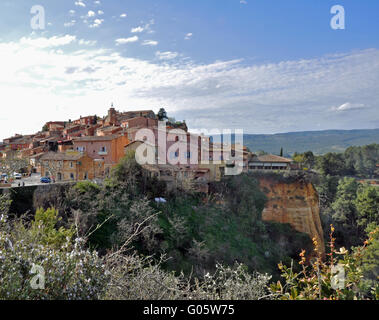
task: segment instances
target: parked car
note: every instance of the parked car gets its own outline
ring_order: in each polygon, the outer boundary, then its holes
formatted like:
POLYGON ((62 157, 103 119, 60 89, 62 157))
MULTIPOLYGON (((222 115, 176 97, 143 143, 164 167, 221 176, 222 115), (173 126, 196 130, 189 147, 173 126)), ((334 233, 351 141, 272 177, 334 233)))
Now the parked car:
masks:
POLYGON ((51 181, 50 177, 42 177, 40 180, 41 183, 51 183, 51 181))
POLYGON ((22 179, 22 174, 20 173, 14 173, 14 178, 20 180, 18 179, 22 179))

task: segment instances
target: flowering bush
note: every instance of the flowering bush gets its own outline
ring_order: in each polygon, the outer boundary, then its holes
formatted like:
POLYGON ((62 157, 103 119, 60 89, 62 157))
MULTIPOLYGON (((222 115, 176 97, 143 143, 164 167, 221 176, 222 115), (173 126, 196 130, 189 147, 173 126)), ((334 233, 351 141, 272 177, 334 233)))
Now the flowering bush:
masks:
POLYGON ((143 257, 136 255, 111 254, 107 260, 107 268, 110 270, 111 276, 106 295, 106 299, 137 300, 253 300, 257 300, 266 296, 268 292, 267 285, 271 277, 270 276, 257 273, 249 274, 246 267, 241 264, 237 264, 233 267, 226 267, 219 264, 216 265, 216 272, 213 274, 206 274, 202 280, 197 278, 193 279, 186 278, 183 274, 175 275, 174 272, 169 272, 162 270, 161 265, 164 261, 164 256, 159 262, 155 261, 150 257, 143 257))
POLYGON ((293 265, 288 267, 280 263, 279 268, 282 272, 282 276, 285 280, 284 285, 279 281, 275 284, 271 285, 270 289, 273 297, 277 299, 288 300, 352 300, 373 298, 378 299, 378 283, 371 288, 371 296, 367 296, 367 294, 361 290, 363 277, 362 264, 363 258, 366 250, 373 242, 375 235, 379 232, 379 228, 377 228, 369 234, 369 239, 365 241, 363 246, 352 249, 350 253, 345 248, 335 249, 335 238, 333 238, 334 227, 331 224, 330 243, 329 241, 330 251, 327 255, 326 260, 324 260, 317 248, 317 241, 313 239, 315 249, 314 250, 315 257, 307 264, 304 249, 300 254, 300 265, 303 269, 297 273, 293 271, 293 265), (336 270, 343 271, 342 278, 339 278, 336 270))
POLYGON ((64 228, 54 229, 58 219, 55 210, 51 209, 45 212, 40 210, 29 227, 23 220, 8 221, 6 213, 0 214, 0 299, 100 299, 108 279, 102 261, 98 256, 96 252, 84 249, 84 240, 80 238, 73 239, 73 230, 64 228))

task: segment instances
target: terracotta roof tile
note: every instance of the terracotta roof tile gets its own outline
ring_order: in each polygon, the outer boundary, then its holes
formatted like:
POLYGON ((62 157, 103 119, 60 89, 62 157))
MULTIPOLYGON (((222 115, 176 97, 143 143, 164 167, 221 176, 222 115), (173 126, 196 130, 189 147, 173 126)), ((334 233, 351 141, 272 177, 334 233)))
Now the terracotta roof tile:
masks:
POLYGON ((252 159, 253 162, 279 162, 288 163, 292 162, 292 160, 287 158, 282 157, 275 155, 268 154, 270 155, 265 155, 257 156, 252 159))
POLYGON ((85 156, 84 155, 84 154, 77 152, 69 152, 65 153, 59 152, 47 152, 43 157, 42 155, 41 160, 50 160, 65 161, 63 160, 71 161, 75 161, 80 159, 85 156))

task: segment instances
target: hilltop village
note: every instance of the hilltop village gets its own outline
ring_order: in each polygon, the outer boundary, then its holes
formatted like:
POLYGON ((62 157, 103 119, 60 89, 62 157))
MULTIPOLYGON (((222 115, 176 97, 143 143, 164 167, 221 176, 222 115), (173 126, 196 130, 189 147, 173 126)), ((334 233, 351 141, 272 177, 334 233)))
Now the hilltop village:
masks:
MULTIPOLYGON (((9 182, 18 178, 11 175, 21 172, 25 175, 39 174, 42 182, 60 182, 103 179, 108 176, 110 172, 129 151, 135 151, 147 137, 139 138, 137 132, 142 129, 149 129, 154 132, 156 140, 161 129, 158 124, 159 121, 165 121, 165 135, 169 134, 170 130, 175 129, 176 137, 165 145, 167 159, 167 163, 145 164, 144 168, 150 174, 167 183, 169 187, 173 188, 184 179, 189 181, 200 191, 206 192, 208 182, 219 181, 224 174, 226 167, 233 166, 233 161, 224 158, 225 144, 213 142, 208 136, 191 134, 185 122, 169 120, 163 107, 156 115, 152 110, 144 110, 120 112, 112 106, 105 117, 99 117, 95 115, 87 116, 71 121, 51 121, 46 123, 41 131, 30 135, 16 135, 6 139, 0 145, 0 157, 4 163, 0 169, 4 178, 5 172, 9 172, 9 182), (175 150, 173 144, 179 141, 186 143, 186 149, 183 155, 179 154, 183 149, 175 150), (201 144, 206 141, 206 161, 190 161, 194 157, 204 159, 204 149, 201 144), (188 163, 170 161, 177 158, 188 159, 188 163)), ((289 170, 293 167, 290 160, 276 155, 255 155, 244 146, 240 146, 243 167, 241 171, 258 170, 289 170)), ((232 157, 235 153, 236 145, 229 145, 232 157)), ((157 143, 153 144, 154 151, 158 158, 157 143)))

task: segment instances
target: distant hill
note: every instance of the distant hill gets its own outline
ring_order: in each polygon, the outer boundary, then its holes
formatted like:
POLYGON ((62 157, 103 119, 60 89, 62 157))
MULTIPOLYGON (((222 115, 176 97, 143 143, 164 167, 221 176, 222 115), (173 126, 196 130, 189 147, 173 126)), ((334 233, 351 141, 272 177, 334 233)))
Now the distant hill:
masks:
POLYGON ((255 151, 263 150, 269 153, 278 154, 280 153, 280 149, 283 148, 284 155, 291 155, 295 152, 303 152, 311 150, 314 154, 324 154, 328 152, 342 152, 350 146, 360 146, 375 143, 379 143, 379 129, 367 129, 363 130, 334 130, 316 131, 294 132, 275 134, 244 134, 244 143, 251 151, 255 151))

